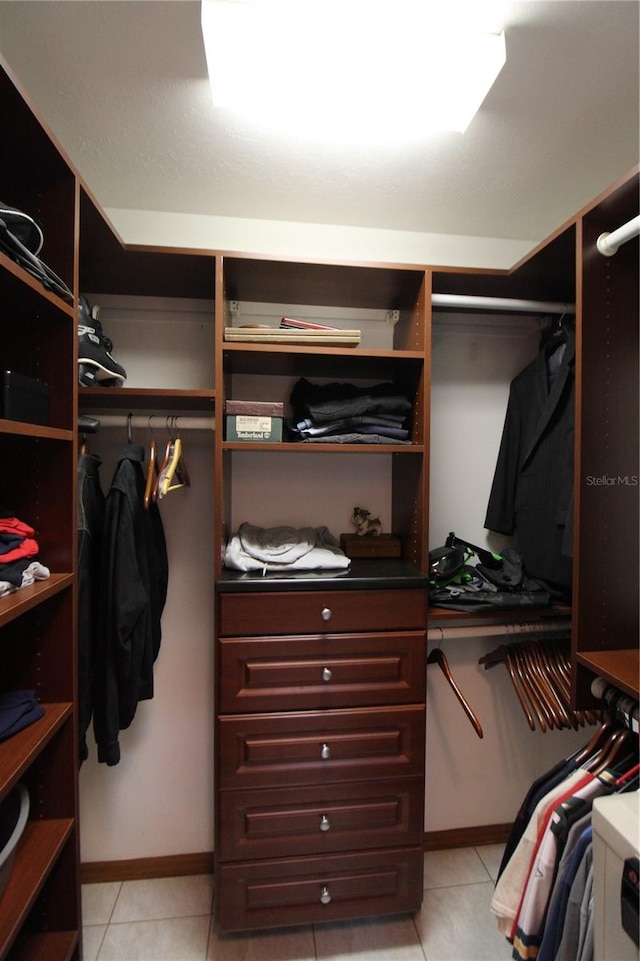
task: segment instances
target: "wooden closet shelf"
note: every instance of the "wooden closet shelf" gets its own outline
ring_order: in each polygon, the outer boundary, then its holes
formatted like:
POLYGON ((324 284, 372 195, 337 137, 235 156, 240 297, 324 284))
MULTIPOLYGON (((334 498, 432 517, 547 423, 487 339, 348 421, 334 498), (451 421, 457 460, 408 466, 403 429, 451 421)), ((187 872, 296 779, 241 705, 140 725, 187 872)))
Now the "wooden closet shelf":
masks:
POLYGON ((17 435, 48 440, 62 440, 71 442, 74 436, 73 431, 64 429, 32 424, 25 422, 4 419, 0 419, 0 433, 17 435))
POLYGON ((90 410, 94 412, 116 410, 131 410, 147 412, 151 415, 166 411, 184 410, 212 412, 215 405, 215 389, 159 389, 137 388, 79 388, 79 405, 82 410, 90 410))
POLYGON ((49 931, 22 936, 13 948, 11 954, 11 961, 69 961, 78 942, 78 931, 49 931))
POLYGON ((223 342, 222 347, 225 369, 234 373, 324 377, 339 378, 392 378, 399 368, 406 368, 407 364, 419 370, 424 363, 424 351, 402 350, 369 350, 358 348, 320 347, 223 342))
POLYGON ((577 653, 577 663, 587 668, 603 678, 628 695, 637 699, 639 695, 640 683, 640 652, 637 648, 591 651, 577 653))
POLYGON ((334 444, 324 443, 310 444, 299 442, 279 442, 275 443, 236 441, 222 443, 222 450, 243 451, 310 453, 339 453, 346 454, 350 453, 385 454, 424 454, 424 447, 419 445, 369 444, 334 444))
POLYGON ((429 606, 428 611, 429 626, 438 626, 442 622, 450 623, 456 621, 463 625, 477 620, 482 623, 489 621, 501 624, 520 624, 535 621, 542 624, 545 619, 550 620, 557 618, 571 616, 571 606, 562 604, 555 604, 550 607, 500 609, 469 613, 462 610, 456 611, 451 609, 429 606))
POLYGON ((74 314, 74 307, 53 293, 49 291, 34 277, 6 255, 0 251, 0 267, 6 272, 3 278, 3 307, 6 311, 17 303, 23 304, 28 301, 34 306, 41 305, 46 301, 57 310, 61 310, 73 319, 74 314))
POLYGON ((72 830, 74 823, 72 819, 57 819, 51 820, 29 821, 22 838, 17 847, 13 870, 6 889, 0 902, 0 957, 4 957, 7 950, 23 924, 50 871, 58 857, 72 830))
POLYGON ((71 715, 72 707, 70 703, 50 703, 42 705, 45 711, 44 716, 11 737, 0 743, 0 798, 15 784, 69 716, 71 715))
POLYGON ((39 604, 72 585, 75 576, 70 573, 60 573, 58 574, 51 574, 50 578, 19 589, 5 597, 0 598, 0 628, 39 604))

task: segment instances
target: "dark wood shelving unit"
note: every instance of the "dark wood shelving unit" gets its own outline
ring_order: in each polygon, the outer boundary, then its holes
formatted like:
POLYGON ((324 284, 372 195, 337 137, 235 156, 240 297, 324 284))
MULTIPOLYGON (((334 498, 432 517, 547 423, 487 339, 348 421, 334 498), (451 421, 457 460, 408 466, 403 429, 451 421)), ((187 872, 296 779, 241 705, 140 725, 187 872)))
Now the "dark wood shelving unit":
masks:
POLYGON ((78 934, 74 931, 56 931, 22 936, 12 950, 11 961, 70 961, 78 945, 78 934))
POLYGON ((601 195, 579 214, 579 299, 582 305, 577 341, 577 416, 575 484, 574 611, 573 653, 574 669, 574 695, 578 708, 593 706, 592 683, 597 675, 637 699, 640 695, 638 655, 640 589, 638 468, 640 427, 638 406, 639 386, 639 237, 624 243, 613 256, 605 257, 596 249, 599 234, 613 231, 637 216, 640 208, 639 166, 633 172, 601 195))
MULTIPOLYGON (((39 549, 36 559, 51 571, 50 576, 0 598, 1 693, 32 689, 45 714, 0 744, 0 802, 19 782, 27 788, 30 799, 29 820, 15 852, 7 887, 0 901, 0 959, 14 961, 81 961, 78 819, 78 771, 76 721, 76 589, 75 566, 77 445, 75 428, 76 330, 74 306, 44 288, 39 281, 5 255, 0 253, 0 281, 3 309, 11 322, 0 326, 0 351, 4 368, 47 384, 47 422, 42 425, 0 418, 0 455, 4 468, 0 482, 0 506, 33 528, 39 549)), ((0 63, 0 96, 4 119, 12 129, 11 148, 2 152, 0 167, 6 200, 41 223, 46 240, 46 262, 72 289, 76 274, 78 194, 76 173, 18 89, 8 69, 0 63)))
POLYGON ((20 930, 64 847, 70 840, 73 830, 73 819, 44 819, 35 821, 30 820, 17 848, 16 859, 20 864, 20 870, 13 872, 0 902, 0 952, 4 953, 13 942, 20 930))

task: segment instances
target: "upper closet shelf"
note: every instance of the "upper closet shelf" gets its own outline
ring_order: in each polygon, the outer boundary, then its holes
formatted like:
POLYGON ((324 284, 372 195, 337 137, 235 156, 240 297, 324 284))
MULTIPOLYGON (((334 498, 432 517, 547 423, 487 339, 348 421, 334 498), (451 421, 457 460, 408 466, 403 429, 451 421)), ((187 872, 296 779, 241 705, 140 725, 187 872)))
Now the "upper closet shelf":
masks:
POLYGON ((112 388, 81 388, 79 390, 79 405, 81 409, 94 411, 105 410, 133 410, 152 414, 164 411, 170 412, 181 411, 196 411, 212 413, 215 405, 215 390, 183 389, 112 388))

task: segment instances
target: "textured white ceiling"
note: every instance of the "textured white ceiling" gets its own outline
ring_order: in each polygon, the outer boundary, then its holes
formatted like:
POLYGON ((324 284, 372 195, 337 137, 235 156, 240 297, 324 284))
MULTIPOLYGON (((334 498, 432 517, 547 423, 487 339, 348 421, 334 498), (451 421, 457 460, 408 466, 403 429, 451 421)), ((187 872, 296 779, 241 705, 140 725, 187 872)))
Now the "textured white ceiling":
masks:
MULTIPOLYGON (((215 111, 210 98, 200 26, 200 4, 194 0, 15 0, 0 3, 0 50, 39 113, 53 131, 100 203, 107 208, 124 208, 538 241, 546 236, 638 161, 639 79, 639 3, 634 0, 565 0, 510 3, 506 33, 507 63, 467 133, 425 137, 409 145, 339 147, 276 137, 215 111)), ((391 50, 386 69, 402 70, 402 50, 391 50)), ((243 70, 242 49, 239 43, 236 69, 243 70)))

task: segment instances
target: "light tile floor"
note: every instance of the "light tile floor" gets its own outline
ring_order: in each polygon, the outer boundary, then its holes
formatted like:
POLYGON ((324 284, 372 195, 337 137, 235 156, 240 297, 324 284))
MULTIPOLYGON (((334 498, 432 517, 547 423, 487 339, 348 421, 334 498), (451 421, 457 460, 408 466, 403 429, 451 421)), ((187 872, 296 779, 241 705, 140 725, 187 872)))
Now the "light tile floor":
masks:
POLYGON ((425 894, 422 909, 415 915, 221 936, 216 933, 211 922, 213 886, 210 875, 83 885, 84 961, 348 961, 509 961, 512 947, 498 934, 489 906, 502 853, 502 845, 475 847, 425 853, 425 894))

